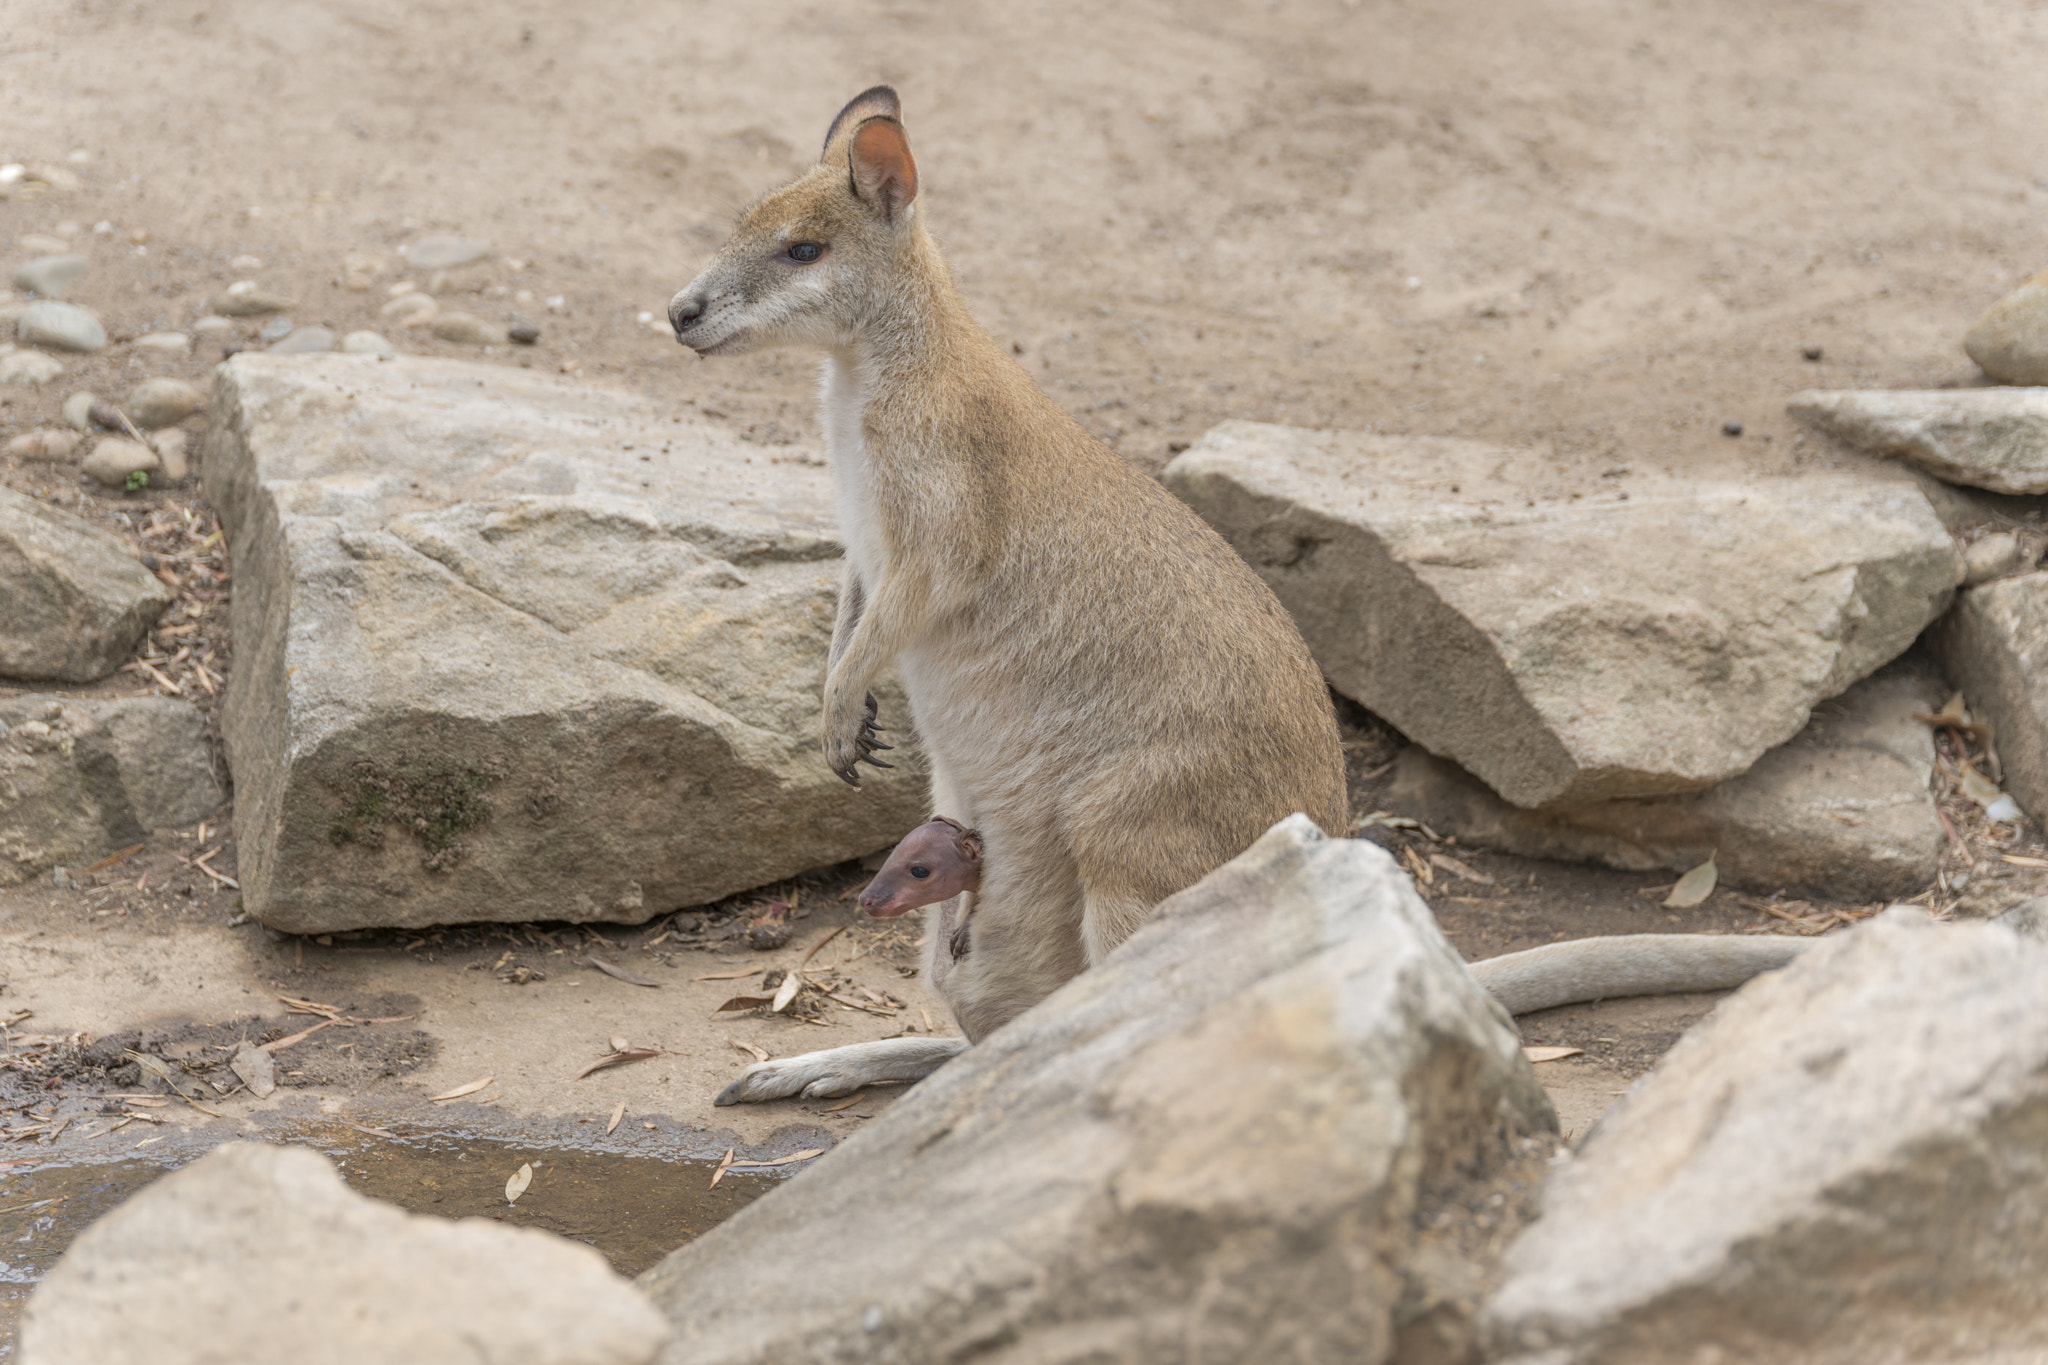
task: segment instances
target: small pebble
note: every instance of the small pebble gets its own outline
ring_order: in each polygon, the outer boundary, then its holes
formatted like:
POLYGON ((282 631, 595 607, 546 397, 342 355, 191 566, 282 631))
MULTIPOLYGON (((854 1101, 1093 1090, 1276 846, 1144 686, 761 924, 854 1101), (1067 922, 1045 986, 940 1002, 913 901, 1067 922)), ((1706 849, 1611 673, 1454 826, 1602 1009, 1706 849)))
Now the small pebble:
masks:
POLYGON ((118 432, 125 431, 130 424, 119 409, 111 403, 95 398, 88 409, 87 416, 89 426, 118 432))
POLYGON ((171 378, 156 378, 144 382, 131 392, 122 406, 129 419, 143 429, 155 429, 175 424, 199 409, 202 399, 199 390, 187 381, 171 378))
POLYGON ((149 442, 161 461, 161 481, 169 486, 184 482, 189 473, 188 445, 191 436, 183 428, 171 427, 156 433, 149 442))
POLYGON ((2025 386, 2048 386, 2048 270, 2043 270, 1985 312, 1970 329, 1963 342, 1965 350, 1990 377, 2002 383, 2025 386))
MULTIPOLYGON (((335 350, 336 338, 331 329, 316 324, 292 330, 268 348, 271 353, 284 354, 302 354, 327 352, 335 350)), ((266 338, 271 329, 267 326, 265 332, 266 338)))
POLYGON ((1742 436, 1744 429, 1743 424, 1738 421, 1731 420, 1724 422, 1721 426, 1721 430, 1724 435, 1732 438, 1742 436))
POLYGON ((278 317, 272 319, 263 325, 259 332, 259 339, 266 342, 274 342, 289 336, 294 329, 294 324, 287 318, 278 317))
POLYGON ((80 433, 62 428, 45 428, 15 437, 6 446, 7 453, 25 462, 36 463, 58 463, 71 459, 83 439, 80 433))
POLYGON ((203 336, 235 331, 237 325, 231 318, 210 314, 196 319, 190 328, 193 334, 203 336))
POLYGON ((492 253, 489 241, 448 236, 430 236, 422 238, 401 252, 412 269, 424 271, 444 270, 481 261, 492 253))
POLYGON ((171 354, 184 354, 190 351, 191 337, 184 332, 168 331, 152 333, 136 338, 132 344, 139 348, 171 354))
POLYGON ((78 884, 72 877, 69 869, 61 866, 52 867, 51 874, 52 885, 57 889, 67 889, 74 890, 78 889, 78 884))
POLYGON ((251 281, 238 281, 213 299, 208 305, 214 313, 230 317, 249 317, 285 311, 293 306, 294 301, 290 298, 260 289, 251 281))
POLYGON ((88 430, 91 425, 90 412, 97 399, 89 390, 72 393, 65 401, 62 407, 62 414, 67 424, 80 431, 88 430))
POLYGON ((107 337, 104 327, 92 313, 75 305, 53 301, 40 301, 31 304, 22 311, 16 323, 17 338, 25 344, 48 346, 73 352, 90 353, 105 348, 107 337))
POLYGON ((470 345, 504 345, 508 340, 508 334, 502 327, 467 313, 454 312, 438 315, 433 324, 433 335, 445 340, 470 345))
POLYGON ((2017 538, 2012 532, 1993 532, 1976 539, 1964 551, 1965 583, 1974 586, 2003 576, 2019 566, 2021 551, 2017 538))
POLYGON ((44 234, 28 234, 18 239, 17 246, 24 252, 40 256, 45 255, 68 254, 70 250, 70 244, 65 238, 44 234))
POLYGON ((1809 362, 1818 362, 1822 360, 1824 355, 1823 347, 1818 346, 1808 346, 1802 349, 1802 357, 1809 362))
POLYGON ((359 330, 350 333, 341 340, 340 349, 345 353, 375 355, 382 359, 392 359, 396 354, 391 342, 375 331, 359 330))
POLYGON ((422 293, 409 293, 392 299, 379 308, 379 317, 401 327, 412 328, 430 325, 438 315, 439 305, 431 296, 422 293))
POLYGON ((108 437, 101 440, 83 462, 84 472, 105 487, 125 490, 130 473, 154 473, 162 467, 158 455, 146 446, 123 438, 108 437))
POLYGON ((507 334, 510 341, 522 345, 530 346, 536 344, 540 336, 539 329, 532 323, 518 323, 508 329, 507 334))
POLYGON ((231 260, 229 268, 238 272, 246 272, 259 270, 263 268, 264 263, 260 258, 245 254, 231 260))
POLYGON ((14 273, 13 282, 16 287, 45 298, 60 298, 66 288, 89 269, 89 261, 82 255, 68 253, 60 255, 42 256, 23 265, 14 273))
POLYGON ((63 372, 63 365, 51 357, 29 350, 16 350, 0 356, 0 385, 11 385, 37 387, 54 379, 63 372))

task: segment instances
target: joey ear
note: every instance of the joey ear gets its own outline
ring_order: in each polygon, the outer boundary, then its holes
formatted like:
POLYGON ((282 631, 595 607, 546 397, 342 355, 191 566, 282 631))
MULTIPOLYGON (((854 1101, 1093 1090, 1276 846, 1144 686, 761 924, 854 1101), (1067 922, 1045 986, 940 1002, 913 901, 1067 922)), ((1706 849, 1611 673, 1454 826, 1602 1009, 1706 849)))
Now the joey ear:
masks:
POLYGON ((957 837, 958 846, 961 853, 969 862, 978 864, 981 860, 983 851, 982 838, 977 830, 963 830, 957 837))
POLYGON ((852 188, 857 198, 878 208, 886 219, 895 223, 914 201, 917 191, 917 171, 902 124, 891 116, 875 116, 867 119, 855 129, 847 147, 852 188))
POLYGON ((901 120, 901 110, 899 98, 891 86, 879 85, 862 92, 846 105, 834 119, 828 129, 821 152, 821 160, 830 155, 833 144, 842 134, 854 128, 865 119, 878 116, 901 120))

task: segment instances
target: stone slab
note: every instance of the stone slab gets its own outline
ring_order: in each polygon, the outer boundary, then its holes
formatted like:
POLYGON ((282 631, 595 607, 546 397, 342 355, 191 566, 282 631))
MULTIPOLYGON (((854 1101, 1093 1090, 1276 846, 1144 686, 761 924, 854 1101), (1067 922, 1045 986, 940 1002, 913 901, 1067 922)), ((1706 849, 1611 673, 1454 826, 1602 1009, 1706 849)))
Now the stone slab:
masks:
POLYGON ((2048 387, 1942 390, 1862 391, 1807 391, 1794 396, 1786 405, 1790 415, 1868 452, 1899 458, 1946 481, 2006 494, 2048 493, 2048 387))
POLYGON ((175 594, 143 565, 119 538, 63 510, 0 487, 0 677, 85 683, 109 675, 124 662, 175 594))
MULTIPOLYGON (((236 779, 240 871, 250 913, 300 933, 363 926, 530 919, 635 922, 886 846, 929 813, 917 754, 853 792, 824 767, 815 728, 841 561, 825 474, 807 451, 749 446, 709 422, 631 395, 501 367, 429 358, 239 355, 218 372, 203 467, 236 556, 236 667, 223 704, 224 731, 236 779)), ((884 723, 908 732, 904 703, 885 695, 884 723)))
POLYGON ((1226 422, 1168 465, 1165 480, 1244 555, 1294 616, 1331 683, 1434 752, 1452 759, 1520 807, 1693 791, 1736 776, 1804 726, 1811 709, 1897 655, 1945 608, 1963 571, 1959 553, 1923 494, 1906 478, 1839 471, 1748 482, 1693 481, 1634 475, 1566 491, 1536 454, 1447 439, 1383 437, 1226 422))

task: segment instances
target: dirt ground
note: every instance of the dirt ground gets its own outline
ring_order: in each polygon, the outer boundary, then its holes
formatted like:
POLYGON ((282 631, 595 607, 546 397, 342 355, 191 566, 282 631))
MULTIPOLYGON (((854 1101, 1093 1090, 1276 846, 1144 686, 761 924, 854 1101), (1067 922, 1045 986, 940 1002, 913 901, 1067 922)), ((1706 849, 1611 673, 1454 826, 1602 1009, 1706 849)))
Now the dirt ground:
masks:
MULTIPOLYGON (((1224 418, 1473 437, 1523 448, 1568 481, 1615 467, 1759 475, 1858 458, 1796 431, 1781 405, 1809 386, 1941 386, 1978 382, 1958 340, 1980 311, 2048 259, 2048 9, 2033 1, 1672 5, 1668 0, 1037 3, 542 4, 376 0, 0 0, 0 161, 32 168, 0 204, 0 265, 67 243, 94 263, 68 297, 100 312, 116 342, 41 389, 0 389, 0 440, 48 423, 77 388, 117 397, 145 376, 204 379, 227 345, 258 345, 259 318, 171 358, 127 343, 191 323, 237 279, 292 296, 294 322, 384 330, 402 350, 542 367, 694 407, 765 445, 816 442, 812 360, 794 353, 699 362, 659 322, 744 203, 801 169, 842 101, 878 80, 901 90, 929 217, 982 321, 1093 431, 1149 471, 1224 418), (488 319, 537 325, 538 345, 488 353, 379 323, 377 308, 407 280, 488 319), (488 238, 493 258, 436 279, 407 272, 399 248, 429 233, 488 238)), ((184 1049, 204 1080, 239 1039, 278 1040, 327 1016, 288 1013, 287 996, 346 1018, 279 1052, 279 1093, 154 1110, 172 1122, 259 1126, 265 1113, 333 1115, 350 1122, 605 1125, 617 1111, 664 1152, 783 1152, 850 1133, 891 1099, 714 1110, 709 1099, 749 1058, 730 1038, 778 1053, 948 1023, 914 978, 901 928, 852 923, 853 867, 599 938, 564 926, 286 940, 237 914, 227 813, 88 875, 85 890, 0 889, 0 970, 17 1059, 0 1099, 19 1142, 118 1144, 136 1135, 98 1095, 140 1084, 62 1040, 119 1038, 184 1049), (815 958, 843 980, 815 1023, 714 1009, 847 925, 815 958), (731 935, 773 900, 797 901, 791 943, 763 952, 731 935), (613 1039, 671 1050, 572 1080, 613 1039), (593 953, 661 986, 635 986, 588 965, 593 953), (425 1099, 489 1075, 493 1086, 439 1105, 425 1099)), ((1471 957, 1586 933, 1797 927, 1728 890, 1683 915, 1658 909, 1661 879, 1452 851, 1413 831, 1379 831, 1435 870, 1426 894, 1471 957), (1428 862, 1448 855, 1489 881, 1428 862)), ((0 463, 0 480, 124 531, 175 577, 184 596, 139 667, 85 691, 167 690, 210 708, 232 659, 229 558, 209 543, 204 483, 122 496, 85 487, 70 468, 0 463)), ((1586 1050, 1542 1068, 1576 1134, 1712 1001, 1686 999, 1571 1008, 1527 1021, 1528 1039, 1586 1050)), ((1390 739, 1353 716, 1354 807, 1371 812, 1390 739)), ((1797 908, 1812 928, 1869 906, 1797 908)))

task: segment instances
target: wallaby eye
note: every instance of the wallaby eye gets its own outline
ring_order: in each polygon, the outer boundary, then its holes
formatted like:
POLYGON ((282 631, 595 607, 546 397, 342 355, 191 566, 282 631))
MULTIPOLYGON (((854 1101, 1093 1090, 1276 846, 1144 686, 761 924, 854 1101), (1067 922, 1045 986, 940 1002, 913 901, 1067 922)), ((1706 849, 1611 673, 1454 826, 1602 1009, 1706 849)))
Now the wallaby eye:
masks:
POLYGON ((921 865, 914 865, 909 868, 910 875, 918 879, 926 879, 931 875, 931 871, 928 867, 921 865))
POLYGON ((824 248, 821 244, 806 242, 798 242, 790 246, 786 253, 790 259, 799 263, 811 263, 817 261, 824 253, 824 248))

